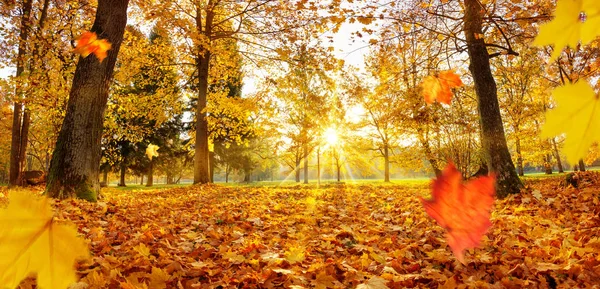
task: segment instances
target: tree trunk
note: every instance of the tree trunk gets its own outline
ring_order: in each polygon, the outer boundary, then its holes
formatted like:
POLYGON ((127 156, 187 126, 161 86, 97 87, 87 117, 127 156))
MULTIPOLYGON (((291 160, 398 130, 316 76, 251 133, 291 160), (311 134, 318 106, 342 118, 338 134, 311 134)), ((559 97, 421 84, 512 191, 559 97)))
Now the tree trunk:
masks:
MULTIPOLYGON (((200 183, 202 184, 210 182, 208 136, 208 126, 205 109, 207 105, 208 82, 211 52, 206 49, 205 43, 200 43, 197 48, 196 65, 198 73, 198 97, 196 111, 196 127, 195 146, 194 169, 194 184, 200 183)), ((210 44, 210 36, 212 32, 212 24, 214 17, 214 13, 208 8, 205 22, 206 24, 203 30, 202 19, 202 8, 198 7, 196 13, 196 29, 200 35, 206 35, 210 44)))
POLYGON ((308 184, 309 183, 308 180, 308 145, 306 142, 303 146, 303 157, 304 155, 303 162, 304 184, 308 184))
POLYGON ((230 167, 228 162, 226 165, 225 172, 225 183, 228 183, 230 171, 230 167))
POLYGON ((166 179, 165 182, 168 186, 168 184, 172 184, 173 182, 173 178, 172 174, 169 169, 167 169, 165 179, 166 179))
POLYGON ((320 146, 317 150, 317 187, 320 187, 321 181, 320 161, 320 146))
POLYGON ((341 180, 341 166, 339 162, 339 159, 336 160, 337 176, 337 182, 339 183, 341 180))
POLYGON ((20 185, 25 185, 25 180, 23 174, 25 169, 26 161, 26 153, 28 141, 28 135, 30 124, 30 113, 28 108, 24 106, 23 118, 21 130, 20 134, 19 161, 19 173, 17 181, 20 185))
POLYGON ((389 153, 389 149, 387 145, 385 145, 384 148, 384 181, 386 182, 390 182, 390 168, 389 153))
POLYGON ((123 187, 127 186, 126 185, 125 180, 126 171, 126 167, 124 163, 122 162, 120 165, 120 179, 118 185, 118 186, 123 187))
POLYGON ((502 197, 520 192, 522 184, 517 174, 508 149, 498 102, 496 84, 491 72, 489 56, 483 37, 477 37, 483 34, 482 25, 483 21, 482 16, 484 10, 478 0, 464 0, 465 8, 464 31, 466 36, 468 52, 470 60, 469 68, 473 77, 477 96, 482 134, 482 145, 490 171, 495 172, 497 177, 497 196, 502 197))
POLYGON ((547 154, 545 157, 544 168, 545 174, 552 174, 553 172, 552 164, 551 162, 551 158, 552 158, 550 154, 547 154))
POLYGON ((153 186, 153 161, 150 161, 150 162, 147 175, 147 181, 146 186, 149 187, 153 186))
POLYGON ((144 174, 140 174, 140 185, 143 185, 144 183, 144 177, 145 175, 144 174))
POLYGON ((517 161, 517 165, 518 175, 520 176, 524 176, 523 157, 522 159, 521 144, 520 139, 517 135, 516 141, 516 145, 517 161))
POLYGON ((108 169, 105 169, 103 172, 103 178, 102 182, 106 185, 104 186, 108 186, 108 169))
POLYGON ((586 170, 586 166, 583 160, 584 159, 580 159, 578 163, 579 165, 579 169, 581 172, 585 172, 586 170))
POLYGON ((213 183, 214 183, 214 175, 216 160, 215 153, 209 151, 209 170, 210 182, 213 183))
POLYGON ((127 21, 127 9, 129 0, 99 0, 95 21, 91 30, 102 38, 106 38, 113 46, 108 52, 107 58, 101 62, 94 56, 80 57, 77 65, 69 98, 65 118, 58 136, 50 167, 46 192, 48 196, 56 198, 66 198, 75 196, 91 201, 96 201, 99 190, 98 176, 101 153, 100 143, 102 134, 104 115, 114 68, 127 21))
POLYGON ((296 183, 299 183, 300 181, 300 159, 297 155, 296 160, 294 172, 295 170, 295 179, 296 183))
POLYGON ((19 43, 17 55, 17 60, 16 75, 18 84, 16 85, 15 92, 15 100, 13 107, 13 117, 11 141, 10 163, 9 182, 10 186, 17 185, 22 185, 20 178, 23 168, 21 165, 23 161, 20 157, 25 154, 26 140, 25 142, 25 146, 22 147, 23 127, 23 115, 24 105, 22 101, 23 94, 22 87, 22 82, 19 78, 23 73, 25 69, 25 60, 27 52, 26 48, 31 25, 30 21, 31 17, 32 4, 33 0, 24 0, 22 8, 22 14, 20 26, 19 43))
POLYGON ((554 155, 557 161, 557 164, 559 173, 563 173, 564 171, 564 170, 560 156, 560 155, 557 144, 555 138, 553 138, 552 137, 551 142, 553 146, 554 155))
POLYGON ((417 131, 418 131, 417 135, 422 146, 424 151, 425 156, 430 164, 436 176, 440 176, 441 175, 441 171, 439 167, 439 165, 436 159, 435 158, 430 146, 429 143, 423 134, 424 133, 422 128, 418 128, 417 131))

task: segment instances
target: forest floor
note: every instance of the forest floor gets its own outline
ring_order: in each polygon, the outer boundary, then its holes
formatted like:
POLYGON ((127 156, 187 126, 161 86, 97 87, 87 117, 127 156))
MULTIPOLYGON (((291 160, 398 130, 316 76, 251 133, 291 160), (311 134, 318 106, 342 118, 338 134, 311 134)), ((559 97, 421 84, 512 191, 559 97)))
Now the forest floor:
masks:
MULTIPOLYGON (((212 185, 181 187, 155 190, 125 191, 112 188, 103 189, 103 199, 98 203, 70 200, 54 203, 59 217, 73 221, 89 244, 93 257, 77 265, 80 282, 71 288, 383 288, 567 288, 600 288, 600 173, 586 173, 580 178, 579 189, 563 183, 564 177, 527 180, 527 187, 522 194, 496 201, 492 216, 493 226, 483 240, 482 247, 467 251, 464 265, 458 262, 445 242, 443 229, 425 213, 419 197, 430 198, 428 184, 410 184, 386 186, 364 185, 330 185, 317 189, 300 186, 288 186, 279 188, 231 187, 212 185)), ((21 287, 26 289, 34 281, 26 280, 21 287)))

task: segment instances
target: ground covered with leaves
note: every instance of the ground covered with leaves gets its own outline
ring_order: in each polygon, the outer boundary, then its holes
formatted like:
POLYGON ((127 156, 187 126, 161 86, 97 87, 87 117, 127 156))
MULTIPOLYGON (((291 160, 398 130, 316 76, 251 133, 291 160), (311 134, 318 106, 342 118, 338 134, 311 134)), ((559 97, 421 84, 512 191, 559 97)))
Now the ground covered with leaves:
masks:
MULTIPOLYGON (((428 184, 404 185, 334 185, 318 189, 304 186, 272 188, 197 186, 149 191, 126 191, 107 189, 103 191, 104 199, 97 203, 72 200, 55 203, 60 218, 72 220, 89 243, 93 258, 78 264, 79 283, 72 288, 406 288, 553 288, 560 287, 597 288, 600 283, 600 181, 596 174, 580 178, 579 189, 564 182, 564 177, 530 181, 524 193, 496 202, 492 216, 493 226, 484 239, 482 247, 466 252, 466 266, 459 263, 448 248, 443 231, 424 211, 418 196, 429 197, 428 184)), ((34 281, 26 280, 21 287, 26 288, 34 281)))

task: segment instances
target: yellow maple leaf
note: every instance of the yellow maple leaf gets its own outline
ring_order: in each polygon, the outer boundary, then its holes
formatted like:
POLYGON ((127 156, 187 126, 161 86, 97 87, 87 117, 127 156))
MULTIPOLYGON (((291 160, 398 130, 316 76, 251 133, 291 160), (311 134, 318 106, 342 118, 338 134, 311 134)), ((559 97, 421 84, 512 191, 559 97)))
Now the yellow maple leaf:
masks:
POLYGON ((330 275, 325 271, 324 270, 317 273, 316 278, 313 282, 312 282, 316 289, 336 288, 336 281, 337 281, 334 277, 330 275))
POLYGON ((74 266, 75 260, 79 258, 88 258, 89 252, 86 244, 82 239, 78 238, 76 229, 69 225, 60 223, 54 218, 52 209, 46 197, 42 199, 21 193, 12 192, 10 198, 10 202, 6 209, 0 210, 0 284, 8 288, 14 288, 31 273, 37 273, 38 288, 45 289, 55 289, 66 288, 76 281, 74 266))
POLYGON ((143 243, 141 243, 137 246, 133 247, 133 251, 134 250, 140 254, 141 256, 148 257, 150 254, 151 253, 150 248, 149 248, 143 243))
POLYGON ((541 137, 552 137, 565 133, 566 137, 563 150, 569 162, 575 164, 586 155, 592 143, 600 141, 600 102, 598 96, 588 82, 582 80, 574 84, 569 84, 556 88, 553 92, 553 96, 556 102, 556 108, 546 112, 546 122, 543 127, 541 137))
POLYGON ((152 160, 152 157, 158 157, 159 155, 157 151, 159 148, 159 147, 153 144, 150 144, 146 149, 146 154, 149 159, 152 160))
POLYGON ((586 44, 595 39, 600 32, 600 5, 598 5, 596 0, 558 0, 557 7, 555 13, 555 18, 551 21, 541 26, 538 35, 534 41, 534 45, 541 46, 550 45, 554 45, 554 50, 551 56, 551 60, 555 60, 560 54, 565 47, 576 47, 581 39, 582 44, 586 44))
POLYGON ((152 271, 149 275, 149 276, 150 281, 149 288, 156 289, 162 289, 167 288, 167 283, 171 277, 166 271, 156 267, 152 267, 152 271))
POLYGON ((234 264, 240 264, 244 262, 245 261, 245 257, 229 250, 223 254, 223 258, 226 259, 234 264))
POLYGON ((292 264, 304 261, 305 257, 304 248, 298 247, 292 247, 287 251, 285 253, 285 259, 292 264))

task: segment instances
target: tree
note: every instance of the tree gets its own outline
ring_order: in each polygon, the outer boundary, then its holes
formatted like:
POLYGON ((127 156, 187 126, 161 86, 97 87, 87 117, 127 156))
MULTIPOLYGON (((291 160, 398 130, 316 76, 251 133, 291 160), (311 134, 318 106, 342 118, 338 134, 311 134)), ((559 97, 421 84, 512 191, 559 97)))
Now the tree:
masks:
POLYGON ((470 62, 469 68, 472 74, 478 99, 478 108, 482 133, 482 145, 490 171, 497 173, 497 183, 499 196, 519 193, 522 184, 517 174, 508 149, 498 102, 496 83, 491 71, 490 56, 484 39, 477 35, 483 35, 483 15, 486 10, 478 0, 464 0, 465 10, 464 30, 470 62))
POLYGON ((126 25, 129 0, 99 0, 95 21, 91 31, 107 39, 113 45, 105 60, 101 62, 95 57, 80 58, 78 63, 69 97, 67 112, 60 131, 52 158, 47 182, 46 193, 49 197, 64 198, 75 196, 92 201, 96 201, 99 190, 98 177, 101 153, 100 144, 102 133, 103 118, 114 68, 126 25))
POLYGON ((183 42, 181 51, 188 51, 187 55, 183 56, 181 64, 185 67, 192 68, 189 74, 194 83, 193 87, 197 97, 195 112, 196 117, 195 128, 195 134, 194 183, 210 183, 209 148, 209 131, 206 110, 208 99, 210 79, 211 58, 218 53, 216 48, 219 42, 226 39, 234 39, 243 44, 247 49, 240 48, 240 52, 246 57, 262 58, 273 53, 272 49, 268 49, 261 37, 272 38, 277 35, 314 22, 317 11, 316 6, 306 7, 297 4, 292 1, 285 2, 274 0, 246 0, 242 1, 226 0, 193 1, 188 5, 181 5, 175 1, 163 1, 151 4, 141 3, 142 8, 150 18, 154 18, 173 27, 175 31, 182 31, 182 37, 190 41, 183 42), (264 54, 250 50, 257 47, 268 52, 264 54))
MULTIPOLYGON (((173 62, 174 52, 170 39, 165 31, 156 26, 152 30, 149 37, 133 26, 127 26, 122 47, 117 63, 112 91, 108 103, 107 116, 104 123, 103 150, 103 157, 112 166, 119 167, 120 177, 119 186, 125 186, 125 174, 129 166, 135 165, 136 173, 140 175, 148 175, 149 164, 143 150, 140 145, 145 147, 153 141, 165 125, 170 126, 169 122, 181 122, 181 116, 183 108, 177 73, 172 66, 166 66, 162 63, 173 62)), ((182 128, 171 126, 175 134, 180 133, 182 128)))
MULTIPOLYGON (((22 185, 22 181, 21 177, 25 160, 25 155, 29 125, 29 113, 24 106, 22 99, 22 86, 17 84, 15 92, 15 96, 16 100, 13 106, 13 116, 12 135, 11 148, 10 171, 10 185, 22 185)), ((25 59, 27 52, 27 43, 30 31, 31 23, 31 13, 33 0, 26 0, 22 2, 21 17, 18 52, 17 56, 16 75, 17 78, 21 77, 25 69, 25 59)))
POLYGON ((284 113, 282 123, 286 124, 281 129, 290 140, 289 150, 293 156, 293 162, 289 162, 296 174, 296 181, 300 181, 300 164, 303 163, 304 184, 308 183, 309 157, 313 150, 317 145, 314 141, 327 120, 324 116, 328 110, 328 99, 332 96, 335 89, 335 83, 330 75, 338 69, 339 63, 328 51, 319 46, 320 40, 311 41, 312 36, 309 29, 300 33, 296 43, 289 45, 287 56, 287 68, 282 76, 272 80, 275 87, 274 95, 282 102, 281 109, 284 113))

